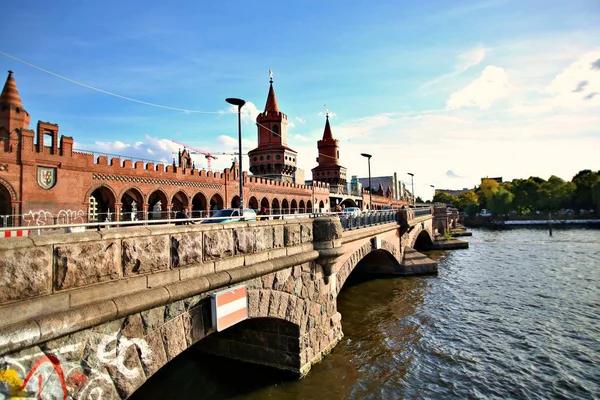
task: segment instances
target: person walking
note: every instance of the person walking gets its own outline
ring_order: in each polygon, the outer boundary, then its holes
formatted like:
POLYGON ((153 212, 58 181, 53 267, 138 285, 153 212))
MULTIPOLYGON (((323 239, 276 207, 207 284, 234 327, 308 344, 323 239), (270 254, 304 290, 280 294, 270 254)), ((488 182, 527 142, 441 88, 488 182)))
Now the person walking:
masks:
POLYGON ((195 222, 191 220, 188 214, 188 208, 184 207, 182 210, 177 212, 175 225, 180 225, 195 224, 195 222))

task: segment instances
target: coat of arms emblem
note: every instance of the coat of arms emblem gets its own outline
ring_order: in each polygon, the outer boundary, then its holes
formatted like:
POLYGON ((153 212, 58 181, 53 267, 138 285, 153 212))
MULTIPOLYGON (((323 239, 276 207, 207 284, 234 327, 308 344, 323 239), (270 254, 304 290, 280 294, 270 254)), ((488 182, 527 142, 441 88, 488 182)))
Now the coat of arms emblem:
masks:
POLYGON ((56 168, 41 167, 37 167, 37 179, 39 186, 45 189, 50 189, 55 185, 56 181, 56 168))

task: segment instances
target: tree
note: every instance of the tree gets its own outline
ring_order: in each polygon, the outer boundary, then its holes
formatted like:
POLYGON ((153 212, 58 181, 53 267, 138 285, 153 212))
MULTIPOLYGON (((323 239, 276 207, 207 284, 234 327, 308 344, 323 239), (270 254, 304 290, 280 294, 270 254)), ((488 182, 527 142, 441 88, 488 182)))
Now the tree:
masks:
POLYGON ((512 187, 511 191, 514 195, 513 206, 519 214, 524 214, 536 210, 538 207, 538 199, 539 195, 538 191, 541 184, 545 182, 544 180, 538 177, 530 177, 527 179, 514 179, 512 182, 512 187))
POLYGON ((460 194, 457 198, 457 208, 462 211, 467 213, 471 217, 477 213, 479 204, 478 201, 478 197, 474 191, 468 191, 460 194))
POLYGON ((448 204, 452 204, 454 200, 455 196, 449 194, 444 192, 436 191, 435 196, 434 194, 433 201, 435 202, 448 204))
POLYGON ((596 172, 589 170, 582 170, 575 175, 572 180, 576 187, 574 193, 573 203, 575 208, 582 209, 592 209, 594 206, 594 201, 592 188, 600 181, 600 171, 596 172))
POLYGON ((496 180, 490 179, 483 179, 480 185, 480 188, 482 192, 486 199, 491 197, 490 196, 492 195, 499 190, 500 186, 500 185, 496 180))
POLYGON ((424 203, 423 199, 421 197, 417 196, 416 201, 416 203, 424 203))
POLYGON ((561 208, 568 208, 571 203, 571 198, 575 188, 575 185, 571 182, 566 182, 559 177, 552 175, 547 181, 539 185, 538 192, 538 198, 537 205, 538 209, 545 211, 555 211, 561 208))
POLYGON ((491 213, 495 216, 504 215, 510 211, 512 202, 514 197, 512 193, 507 190, 503 188, 499 188, 497 191, 490 195, 488 202, 488 208, 491 213))

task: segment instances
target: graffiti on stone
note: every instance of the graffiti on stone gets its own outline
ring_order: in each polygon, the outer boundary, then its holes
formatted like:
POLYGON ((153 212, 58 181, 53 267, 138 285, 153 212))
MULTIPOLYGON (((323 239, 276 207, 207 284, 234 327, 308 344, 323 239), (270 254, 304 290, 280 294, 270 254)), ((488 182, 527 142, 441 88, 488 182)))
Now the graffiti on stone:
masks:
POLYGON ((146 380, 141 367, 134 368, 126 365, 125 353, 133 344, 144 362, 152 362, 151 351, 144 339, 127 339, 120 335, 109 335, 96 333, 86 341, 65 345, 51 351, 43 352, 38 348, 33 353, 25 351, 14 356, 0 356, 0 398, 75 399, 110 399, 118 397, 118 391, 109 371, 116 369, 121 376, 128 380, 146 380), (71 359, 73 354, 83 354, 82 358, 71 359))
POLYGON ((64 210, 60 210, 55 217, 50 211, 44 210, 30 211, 23 215, 23 224, 27 226, 43 226, 57 224, 63 224, 84 223, 85 214, 83 210, 73 210, 68 209, 64 210))

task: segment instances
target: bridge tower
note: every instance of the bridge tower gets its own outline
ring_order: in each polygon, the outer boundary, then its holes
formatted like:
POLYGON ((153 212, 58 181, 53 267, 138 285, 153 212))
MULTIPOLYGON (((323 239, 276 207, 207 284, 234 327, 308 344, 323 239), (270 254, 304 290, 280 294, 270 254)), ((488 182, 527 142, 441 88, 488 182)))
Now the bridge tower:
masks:
POLYGON ((316 160, 318 162, 318 166, 312 169, 313 180, 316 181, 326 182, 333 186, 337 185, 346 186, 346 168, 339 164, 339 141, 333 138, 333 137, 330 125, 328 112, 326 112, 326 120, 323 137, 317 144, 318 150, 318 156, 316 160))
POLYGON ((29 129, 30 117, 29 113, 24 109, 16 84, 12 71, 8 71, 8 75, 0 97, 0 136, 4 138, 14 134, 16 135, 15 130, 25 129, 29 129))
POLYGON ((288 147, 287 136, 287 130, 288 118, 286 114, 282 113, 279 109, 273 86, 273 76, 270 72, 270 86, 264 111, 258 115, 256 120, 258 132, 258 147, 252 150, 248 153, 249 159, 249 169, 255 176, 277 180, 290 182, 294 182, 294 175, 297 169, 296 165, 297 152, 288 147))

